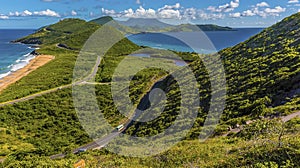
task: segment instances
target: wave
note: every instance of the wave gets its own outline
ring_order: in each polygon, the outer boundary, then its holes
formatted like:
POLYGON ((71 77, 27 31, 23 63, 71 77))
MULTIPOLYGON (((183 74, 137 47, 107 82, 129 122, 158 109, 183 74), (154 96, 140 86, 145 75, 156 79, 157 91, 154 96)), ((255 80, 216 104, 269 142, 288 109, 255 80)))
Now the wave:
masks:
POLYGON ((10 70, 9 72, 1 74, 0 75, 0 79, 7 76, 12 72, 10 70))
POLYGON ((0 79, 7 76, 11 74, 11 73, 23 68, 27 65, 28 65, 31 60, 35 58, 35 55, 33 55, 29 53, 22 56, 22 57, 17 60, 12 64, 7 67, 8 72, 7 72, 0 74, 0 79))

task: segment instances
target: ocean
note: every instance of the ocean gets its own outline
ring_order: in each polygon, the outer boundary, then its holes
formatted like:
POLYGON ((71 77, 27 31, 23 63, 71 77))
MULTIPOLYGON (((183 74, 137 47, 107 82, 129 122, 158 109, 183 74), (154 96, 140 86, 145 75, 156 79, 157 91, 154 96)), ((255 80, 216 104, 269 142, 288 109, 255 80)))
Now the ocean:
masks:
POLYGON ((213 53, 225 48, 231 47, 250 38, 252 36, 257 34, 263 30, 263 28, 236 28, 235 31, 210 31, 204 32, 206 37, 202 37, 198 32, 179 32, 157 33, 144 33, 131 35, 127 35, 128 39, 140 46, 146 46, 154 48, 168 49, 178 51, 190 52, 207 53, 213 53), (181 40, 189 39, 193 45, 193 49, 188 45, 181 40))
POLYGON ((34 58, 35 57, 29 54, 35 49, 30 48, 30 45, 18 44, 10 43, 10 41, 23 37, 30 34, 34 32, 34 30, 8 30, 0 29, 0 78, 2 78, 19 69, 22 68, 28 64, 30 60, 34 58))
MULTIPOLYGON (((233 46, 248 39, 250 37, 258 33, 264 29, 261 28, 241 28, 234 31, 217 31, 205 32, 206 36, 209 41, 202 41, 203 44, 200 44, 197 35, 200 35, 196 32, 185 32, 163 33, 146 33, 131 35, 127 36, 130 40, 138 45, 143 46, 150 46, 148 47, 167 49, 178 51, 191 52, 195 51, 187 45, 181 41, 175 38, 169 36, 174 36, 182 38, 193 39, 195 44, 200 46, 196 50, 196 52, 201 53, 212 53, 220 50, 225 48, 233 46), (212 43, 213 48, 211 48, 211 45, 206 45, 206 43, 212 43)), ((30 45, 18 44, 10 43, 10 41, 23 37, 30 34, 34 32, 34 30, 0 30, 0 79, 21 68, 22 68, 28 64, 30 60, 34 58, 34 56, 29 54, 34 50, 30 45)))

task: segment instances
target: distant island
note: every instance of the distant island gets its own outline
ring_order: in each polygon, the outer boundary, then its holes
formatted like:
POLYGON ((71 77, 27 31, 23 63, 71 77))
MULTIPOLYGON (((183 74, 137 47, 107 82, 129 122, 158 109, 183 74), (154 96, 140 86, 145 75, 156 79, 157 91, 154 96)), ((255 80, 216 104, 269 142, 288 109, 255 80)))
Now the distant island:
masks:
POLYGON ((89 21, 102 25, 108 23, 122 32, 127 33, 135 34, 140 33, 144 33, 151 32, 149 33, 162 32, 185 32, 206 31, 232 31, 236 30, 230 27, 225 27, 217 25, 211 24, 195 25, 191 24, 187 24, 173 25, 162 22, 157 19, 145 18, 131 18, 126 21, 117 21, 112 18, 112 17, 108 16, 104 16, 104 17, 99 18, 89 21))

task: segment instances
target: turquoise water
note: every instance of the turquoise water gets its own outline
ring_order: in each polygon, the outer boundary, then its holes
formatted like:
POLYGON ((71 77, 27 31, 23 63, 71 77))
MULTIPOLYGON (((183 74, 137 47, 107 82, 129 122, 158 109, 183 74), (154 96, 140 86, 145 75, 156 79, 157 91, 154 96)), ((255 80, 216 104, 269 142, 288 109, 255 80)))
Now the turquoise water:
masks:
POLYGON ((10 41, 15 40, 22 37, 32 33, 35 31, 33 30, 1 30, 0 28, 0 78, 4 78, 3 77, 8 75, 12 72, 17 70, 27 65, 30 60, 34 58, 34 56, 28 54, 34 50, 28 45, 20 44, 16 44, 10 43, 10 41))
POLYGON ((127 35, 128 39, 140 46, 146 46, 155 48, 168 49, 178 51, 189 52, 208 53, 212 53, 228 47, 231 47, 250 38, 252 36, 257 34, 263 30, 263 28, 239 28, 234 31, 209 31, 202 34, 198 32, 179 32, 157 33, 144 33, 132 35, 127 35), (189 44, 184 43, 183 41, 189 41, 189 44))

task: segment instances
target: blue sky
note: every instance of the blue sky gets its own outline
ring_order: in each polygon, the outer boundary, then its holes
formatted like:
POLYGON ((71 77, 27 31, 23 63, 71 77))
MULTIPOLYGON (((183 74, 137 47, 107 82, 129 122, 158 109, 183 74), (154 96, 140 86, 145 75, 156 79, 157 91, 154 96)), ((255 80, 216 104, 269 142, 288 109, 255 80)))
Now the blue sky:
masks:
POLYGON ((220 0, 216 1, 208 0, 123 0, 28 0, 24 1, 16 0, 12 0, 6 1, 2 0, 0 7, 0 29, 11 28, 38 28, 42 26, 54 23, 61 19, 73 17, 89 20, 106 15, 110 15, 118 19, 122 20, 130 18, 156 18, 166 22, 176 24, 190 22, 188 23, 206 24, 210 23, 224 26, 239 27, 266 27, 271 25, 294 13, 300 11, 300 4, 299 0, 274 0, 270 1, 264 0, 220 0))

